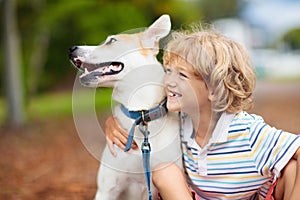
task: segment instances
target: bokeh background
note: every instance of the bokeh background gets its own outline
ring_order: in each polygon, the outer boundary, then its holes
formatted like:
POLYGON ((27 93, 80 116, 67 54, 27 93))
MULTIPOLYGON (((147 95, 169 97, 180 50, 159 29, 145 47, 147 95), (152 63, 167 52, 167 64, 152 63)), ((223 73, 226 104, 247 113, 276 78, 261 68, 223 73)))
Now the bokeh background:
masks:
MULTIPOLYGON (((179 29, 191 23, 212 24, 220 31, 244 44, 250 53, 257 73, 258 81, 255 93, 255 107, 251 112, 262 115, 269 124, 296 134, 300 132, 300 0, 147 0, 143 1, 137 0, 31 0, 0 0, 1 20, 0 33, 1 37, 0 60, 0 154, 0 199, 92 199, 96 190, 96 176, 99 162, 83 145, 77 133, 72 114, 72 93, 77 72, 68 59, 68 48, 76 44, 93 45, 101 43, 109 35, 137 28, 146 27, 162 14, 166 13, 171 16, 172 29, 179 29)), ((111 103, 111 89, 97 89, 94 93, 96 111, 101 125, 110 113, 111 103)), ((90 96, 82 94, 77 101, 84 115, 90 106, 90 96)), ((97 129, 93 130, 87 128, 87 131, 102 132, 97 129)), ((102 140, 98 146, 104 145, 102 140)))

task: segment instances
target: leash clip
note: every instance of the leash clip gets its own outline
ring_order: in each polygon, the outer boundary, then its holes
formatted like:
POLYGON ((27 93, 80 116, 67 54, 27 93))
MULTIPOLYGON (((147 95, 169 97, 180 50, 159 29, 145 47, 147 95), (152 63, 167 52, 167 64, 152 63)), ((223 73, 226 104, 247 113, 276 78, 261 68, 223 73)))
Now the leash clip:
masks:
POLYGON ((145 112, 147 111, 143 110, 141 112, 142 125, 145 126, 147 126, 147 122, 145 118, 145 112))
POLYGON ((141 121, 142 119, 140 126, 140 130, 143 134, 144 136, 148 138, 149 131, 148 130, 148 123, 145 118, 145 110, 142 110, 141 113, 141 121), (141 127, 142 125, 142 129, 141 127))
POLYGON ((144 143, 143 141, 141 148, 142 152, 150 152, 151 150, 151 146, 148 140, 149 139, 145 137, 144 139, 144 143))

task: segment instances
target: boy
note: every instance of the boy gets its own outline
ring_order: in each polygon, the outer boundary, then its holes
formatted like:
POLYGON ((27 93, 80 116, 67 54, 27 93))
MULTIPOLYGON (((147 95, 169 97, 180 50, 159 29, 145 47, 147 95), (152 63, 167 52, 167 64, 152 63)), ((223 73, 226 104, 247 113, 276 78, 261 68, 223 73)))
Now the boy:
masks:
MULTIPOLYGON (((251 97, 255 86, 256 78, 247 53, 241 45, 230 39, 218 33, 211 31, 198 31, 191 33, 177 32, 173 33, 173 40, 168 43, 164 55, 164 64, 166 73, 165 80, 165 88, 168 99, 167 106, 169 111, 180 113, 182 147, 185 170, 185 174, 174 164, 167 163, 157 166, 158 170, 154 170, 152 180, 164 200, 187 199, 271 199, 297 199, 296 192, 300 190, 300 137, 271 127, 265 123, 261 117, 246 112, 252 105, 251 97)), ((122 149, 128 135, 110 118, 107 122, 107 136, 108 142, 117 144, 122 149)))

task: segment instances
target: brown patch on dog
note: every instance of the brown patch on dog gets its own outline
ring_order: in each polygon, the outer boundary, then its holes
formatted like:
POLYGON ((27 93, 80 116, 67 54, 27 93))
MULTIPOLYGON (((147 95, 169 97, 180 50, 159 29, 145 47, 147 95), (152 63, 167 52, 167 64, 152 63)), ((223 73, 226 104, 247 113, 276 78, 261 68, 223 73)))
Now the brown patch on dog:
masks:
POLYGON ((148 56, 148 53, 149 49, 144 48, 141 37, 142 37, 142 34, 140 33, 137 35, 140 47, 140 49, 141 55, 142 55, 146 57, 148 56))

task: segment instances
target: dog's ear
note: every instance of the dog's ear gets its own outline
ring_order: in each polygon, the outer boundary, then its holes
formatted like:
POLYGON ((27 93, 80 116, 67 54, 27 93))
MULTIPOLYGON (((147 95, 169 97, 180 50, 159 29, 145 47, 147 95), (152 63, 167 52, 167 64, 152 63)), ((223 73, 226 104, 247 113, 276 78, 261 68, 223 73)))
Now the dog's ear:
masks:
POLYGON ((162 38, 168 35, 171 29, 171 25, 170 16, 166 14, 164 15, 163 15, 159 18, 151 25, 147 28, 143 34, 143 36, 144 46, 148 48, 158 48, 158 41, 162 38))
POLYGON ((154 22, 153 24, 149 26, 149 28, 145 31, 146 37, 151 38, 153 37, 157 39, 158 40, 168 35, 171 29, 171 23, 169 15, 165 14, 166 15, 163 15, 154 22))

